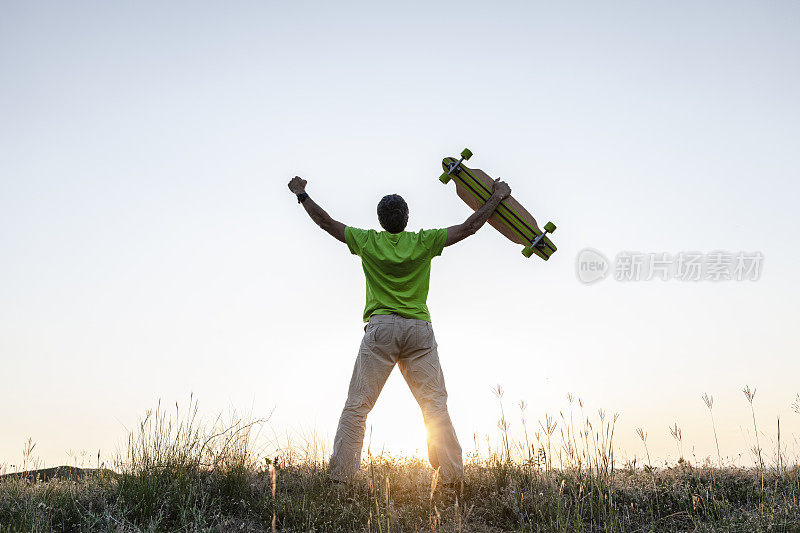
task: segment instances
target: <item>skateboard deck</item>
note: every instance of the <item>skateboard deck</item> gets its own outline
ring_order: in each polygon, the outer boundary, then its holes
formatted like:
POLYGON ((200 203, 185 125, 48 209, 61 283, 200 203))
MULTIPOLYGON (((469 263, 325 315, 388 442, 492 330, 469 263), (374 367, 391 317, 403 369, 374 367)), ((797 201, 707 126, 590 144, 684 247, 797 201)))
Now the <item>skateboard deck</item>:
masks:
MULTIPOLYGON (((546 261, 557 249, 547 234, 555 232, 556 226, 551 222, 546 223, 544 232, 540 229, 535 219, 512 195, 501 202, 488 220, 491 225, 511 241, 525 246, 522 252, 527 258, 534 254, 546 261)), ((444 171, 439 180, 446 184, 452 179, 455 183, 458 196, 473 210, 479 209, 491 196, 494 180, 480 169, 470 169, 462 163, 473 155, 471 151, 464 149, 461 159, 446 157, 441 161, 444 171)))

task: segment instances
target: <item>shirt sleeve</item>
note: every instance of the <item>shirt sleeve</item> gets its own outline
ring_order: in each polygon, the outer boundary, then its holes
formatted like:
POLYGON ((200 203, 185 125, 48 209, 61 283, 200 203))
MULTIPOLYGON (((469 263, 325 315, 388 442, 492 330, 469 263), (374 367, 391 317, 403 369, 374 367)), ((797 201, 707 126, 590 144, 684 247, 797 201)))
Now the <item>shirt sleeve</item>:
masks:
POLYGON ((367 231, 360 229, 347 226, 344 233, 346 243, 350 251, 354 255, 360 255, 367 238, 367 231))
POLYGON ((440 256, 443 250, 447 237, 447 231, 446 227, 441 229, 427 230, 422 231, 422 240, 423 244, 429 252, 430 257, 440 256))

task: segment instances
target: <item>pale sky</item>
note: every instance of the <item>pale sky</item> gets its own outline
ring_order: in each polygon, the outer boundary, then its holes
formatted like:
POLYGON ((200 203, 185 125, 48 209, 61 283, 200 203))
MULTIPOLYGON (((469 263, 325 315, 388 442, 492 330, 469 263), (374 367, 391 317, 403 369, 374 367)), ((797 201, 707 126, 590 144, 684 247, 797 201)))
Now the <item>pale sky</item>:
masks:
MULTIPOLYGON (((619 411, 616 439, 621 456, 643 455, 634 428, 646 428, 653 457, 676 458, 668 426, 679 423, 686 451, 700 458, 716 453, 702 392, 713 394, 722 454, 745 462, 754 436, 742 386, 757 387, 756 410, 764 447, 771 452, 777 419, 793 456, 800 452, 800 416, 789 407, 800 386, 797 231, 800 158, 800 4, 794 2, 459 2, 437 3, 269 2, 5 3, 0 25, 0 464, 18 464, 26 439, 36 440, 38 456, 48 465, 68 463, 70 450, 110 456, 148 408, 196 397, 206 415, 229 409, 260 416, 274 412, 264 433, 294 442, 313 433, 329 439, 335 431, 361 335, 364 283, 359 260, 311 222, 285 186, 295 173, 309 180, 308 194, 346 225, 378 228, 374 207, 383 194, 400 193, 411 207, 410 229, 445 227, 464 221, 470 210, 438 178, 441 158, 472 148, 471 165, 503 178, 540 223, 555 221, 558 252, 548 263, 529 258, 489 226, 434 260, 429 304, 450 397, 450 411, 465 451, 472 448, 473 434, 496 436, 498 409, 490 388, 502 383, 513 432, 520 429, 515 403, 527 401, 529 423, 567 408, 566 392, 584 398, 588 411, 619 411), (576 279, 575 257, 588 246, 612 258, 619 252, 759 251, 765 256, 760 280, 744 282, 614 281, 585 286, 576 279)), ((396 370, 369 418, 373 448, 409 454, 425 448, 421 414, 396 370)))

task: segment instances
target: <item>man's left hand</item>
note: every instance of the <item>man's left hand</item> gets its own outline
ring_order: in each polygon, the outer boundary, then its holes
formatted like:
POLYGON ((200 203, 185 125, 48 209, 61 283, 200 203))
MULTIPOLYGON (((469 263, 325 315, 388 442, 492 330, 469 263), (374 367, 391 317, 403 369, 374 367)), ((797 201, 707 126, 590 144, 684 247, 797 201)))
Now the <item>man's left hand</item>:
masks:
POLYGON ((296 176, 288 183, 288 187, 291 192, 295 194, 300 194, 305 192, 305 188, 307 184, 307 180, 302 179, 298 176, 296 176))

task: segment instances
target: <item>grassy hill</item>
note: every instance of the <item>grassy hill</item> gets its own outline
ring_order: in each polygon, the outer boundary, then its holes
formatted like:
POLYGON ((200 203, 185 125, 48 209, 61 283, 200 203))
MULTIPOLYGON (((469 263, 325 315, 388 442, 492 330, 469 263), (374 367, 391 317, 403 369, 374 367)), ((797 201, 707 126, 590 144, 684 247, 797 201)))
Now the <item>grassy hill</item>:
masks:
MULTIPOLYGON (((556 423, 548 417, 531 442, 510 443, 504 418, 500 420, 501 445, 487 456, 467 456, 463 486, 445 489, 424 460, 366 456, 364 466, 352 483, 338 484, 329 482, 324 462, 289 451, 268 458, 253 448, 252 430, 257 421, 204 425, 197 418, 196 403, 186 416, 170 418, 160 408, 148 413, 128 439, 127 449, 111 470, 102 465, 90 470, 62 467, 0 477, 0 531, 374 531, 382 533, 408 531, 622 531, 800 531, 800 467, 787 465, 784 457, 776 465, 738 468, 717 463, 690 464, 682 459, 675 465, 657 467, 649 463, 616 465, 613 444, 615 418, 601 412, 593 425, 587 418, 578 429, 565 422, 556 435, 556 423)), ((646 450, 646 432, 639 433, 646 450)))

